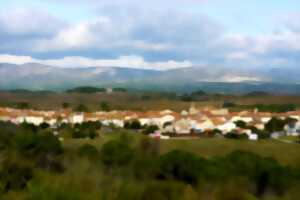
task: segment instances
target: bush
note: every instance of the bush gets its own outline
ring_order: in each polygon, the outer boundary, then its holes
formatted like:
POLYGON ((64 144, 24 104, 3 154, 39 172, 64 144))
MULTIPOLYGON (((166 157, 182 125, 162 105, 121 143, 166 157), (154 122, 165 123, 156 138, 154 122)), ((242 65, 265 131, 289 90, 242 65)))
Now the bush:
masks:
POLYGON ((225 137, 225 138, 232 139, 248 139, 248 135, 246 134, 239 134, 235 132, 230 132, 226 134, 225 137))
POLYGON ((72 133, 72 138, 86 138, 95 139, 98 135, 96 131, 101 129, 102 126, 101 123, 97 122, 84 122, 80 124, 75 124, 72 133))
POLYGON ((117 140, 113 140, 104 144, 101 150, 101 159, 105 166, 109 167, 122 166, 128 164, 131 160, 133 156, 134 153, 130 146, 124 142, 117 140))
POLYGON ((46 133, 39 135, 38 140, 37 147, 37 151, 40 152, 47 154, 51 154, 56 155, 60 154, 64 151, 63 150, 61 143, 56 136, 55 136, 51 133, 50 132, 46 132, 46 133))
POLYGON ((76 112, 88 112, 89 111, 88 107, 82 104, 78 105, 74 110, 76 112))
POLYGON ((86 138, 87 136, 83 131, 75 130, 72 132, 72 138, 77 139, 86 138))
POLYGON ((19 130, 17 126, 11 123, 1 122, 0 123, 0 151, 8 149, 12 145, 13 141, 13 137, 19 132, 19 130))
POLYGON ((23 132, 24 131, 37 132, 38 131, 38 127, 33 124, 25 122, 23 122, 20 126, 23 132))
POLYGON ((290 173, 290 170, 279 165, 279 163, 273 159, 267 158, 263 158, 253 153, 246 152, 240 151, 235 151, 227 156, 226 159, 230 166, 229 168, 231 174, 238 175, 246 177, 250 180, 255 183, 256 187, 256 195, 260 196, 264 195, 266 191, 271 189, 274 193, 281 194, 287 189, 287 186, 293 179, 290 173))
POLYGON ((78 155, 84 157, 90 157, 88 158, 96 157, 98 154, 99 153, 97 149, 92 145, 88 144, 83 144, 85 145, 80 146, 78 150, 78 155))
POLYGON ((239 120, 235 122, 236 126, 240 128, 246 128, 247 127, 247 123, 241 120, 239 120))
POLYGON ((40 124, 39 128, 40 126, 40 129, 47 129, 51 126, 47 123, 43 122, 44 123, 40 124))
POLYGON ((151 126, 146 126, 146 127, 143 131, 143 133, 148 135, 149 134, 153 133, 158 130, 159 130, 159 127, 156 125, 149 125, 151 126))
POLYGON ((110 111, 110 107, 108 103, 104 101, 100 103, 100 107, 102 111, 106 111, 106 112, 110 111))
POLYGON ((233 102, 229 101, 225 101, 223 104, 223 108, 231 108, 236 106, 237 105, 233 102))
POLYGON ((44 154, 50 154, 57 155, 63 152, 62 146, 60 142, 57 137, 56 137, 51 133, 48 132, 39 134, 35 133, 29 133, 31 132, 27 133, 23 133, 18 135, 15 140, 16 147, 20 153, 25 154, 35 155, 44 154))
POLYGON ((182 181, 189 184, 196 184, 199 176, 200 169, 200 159, 196 156, 194 154, 182 151, 175 150, 160 157, 160 177, 164 179, 174 179, 180 181, 182 181))
POLYGON ((16 190, 22 190, 26 188, 27 186, 28 181, 30 181, 33 177, 33 171, 31 167, 17 162, 6 160, 2 163, 2 164, 0 172, 0 183, 1 187, 0 189, 2 193, 5 193, 16 190))
POLYGON ((142 127, 139 121, 137 120, 135 120, 131 122, 125 122, 124 127, 124 128, 128 129, 137 130, 141 129, 142 127))
POLYGON ((285 120, 282 120, 278 118, 274 117, 265 125, 265 130, 269 132, 270 133, 283 131, 284 129, 285 124, 285 120))

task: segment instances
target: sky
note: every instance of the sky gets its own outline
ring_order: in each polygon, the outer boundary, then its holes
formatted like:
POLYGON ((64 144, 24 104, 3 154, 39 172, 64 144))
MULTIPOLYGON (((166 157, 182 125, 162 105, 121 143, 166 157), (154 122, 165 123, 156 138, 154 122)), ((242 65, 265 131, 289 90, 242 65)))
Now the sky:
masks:
POLYGON ((70 67, 111 66, 166 70, 175 68, 205 66, 220 66, 236 68, 267 68, 288 67, 297 68, 300 60, 300 0, 294 0, 163 0, 113 0, 0 0, 0 62, 19 64, 34 62, 62 67, 70 67))

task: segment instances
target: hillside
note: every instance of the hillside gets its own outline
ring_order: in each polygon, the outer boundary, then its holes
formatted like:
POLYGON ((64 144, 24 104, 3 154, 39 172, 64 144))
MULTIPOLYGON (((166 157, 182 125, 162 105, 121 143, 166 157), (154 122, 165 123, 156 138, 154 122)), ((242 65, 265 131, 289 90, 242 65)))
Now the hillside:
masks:
POLYGON ((256 91, 284 94, 299 94, 300 88, 299 82, 300 72, 296 69, 252 69, 231 69, 224 67, 194 67, 168 70, 162 71, 139 69, 115 67, 98 67, 76 68, 62 68, 43 65, 35 63, 29 63, 22 65, 0 64, 0 89, 18 89, 41 90, 51 90, 60 91, 85 85, 101 88, 110 87, 125 87, 131 89, 182 92, 192 92, 196 90, 203 90, 207 92, 226 93, 250 93, 256 91))

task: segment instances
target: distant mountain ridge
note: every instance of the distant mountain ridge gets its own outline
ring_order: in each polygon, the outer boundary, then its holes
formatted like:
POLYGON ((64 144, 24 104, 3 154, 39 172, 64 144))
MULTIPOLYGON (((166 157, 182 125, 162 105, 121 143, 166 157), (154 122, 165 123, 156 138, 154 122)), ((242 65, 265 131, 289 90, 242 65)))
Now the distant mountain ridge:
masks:
POLYGON ((137 89, 148 89, 178 91, 191 91, 199 89, 210 90, 217 90, 217 92, 242 92, 246 93, 254 91, 287 93, 300 93, 299 82, 300 84, 300 70, 280 68, 272 69, 244 69, 220 67, 195 67, 174 69, 165 71, 116 67, 98 67, 76 68, 63 68, 44 65, 36 63, 31 63, 20 65, 0 63, 0 89, 18 89, 41 90, 64 90, 85 85, 99 87, 125 87, 137 89))

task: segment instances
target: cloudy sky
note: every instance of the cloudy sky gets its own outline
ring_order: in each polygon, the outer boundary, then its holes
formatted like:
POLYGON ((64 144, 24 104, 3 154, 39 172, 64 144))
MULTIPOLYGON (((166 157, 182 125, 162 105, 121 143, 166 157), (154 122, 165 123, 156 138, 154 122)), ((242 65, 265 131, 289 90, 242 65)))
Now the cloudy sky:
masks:
POLYGON ((150 0, 36 0, 0 0, 0 62, 21 64, 29 62, 36 62, 63 67, 116 66, 164 70, 174 68, 196 66, 204 66, 251 67, 297 67, 300 60, 300 0, 294 0, 150 0))

